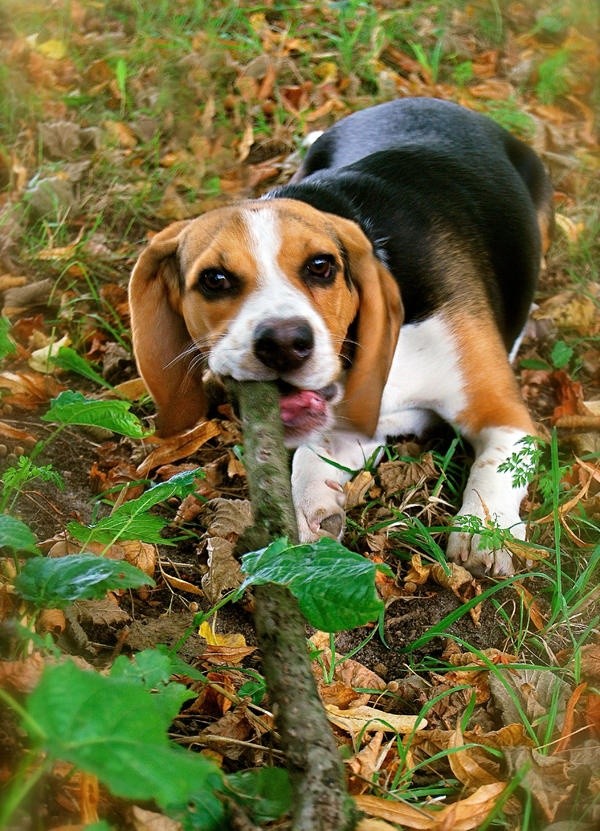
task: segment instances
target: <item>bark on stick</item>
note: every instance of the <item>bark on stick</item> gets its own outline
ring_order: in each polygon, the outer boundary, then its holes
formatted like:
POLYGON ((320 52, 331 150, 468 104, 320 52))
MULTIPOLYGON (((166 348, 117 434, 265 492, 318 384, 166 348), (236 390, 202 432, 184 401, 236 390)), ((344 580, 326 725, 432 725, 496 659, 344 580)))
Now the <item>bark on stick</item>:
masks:
MULTIPOLYGON (((317 692, 306 645, 306 624, 295 599, 285 587, 271 584, 255 587, 255 622, 266 680, 294 793, 293 831, 349 831, 356 825, 353 804, 346 791, 344 770, 331 729, 317 692)), ((279 413, 279 393, 271 383, 250 381, 231 383, 229 391, 238 401, 244 434, 245 462, 256 530, 264 529, 262 546, 277 537, 286 536, 293 542, 297 541, 297 526, 292 502, 287 453, 283 441, 283 430, 279 413)))

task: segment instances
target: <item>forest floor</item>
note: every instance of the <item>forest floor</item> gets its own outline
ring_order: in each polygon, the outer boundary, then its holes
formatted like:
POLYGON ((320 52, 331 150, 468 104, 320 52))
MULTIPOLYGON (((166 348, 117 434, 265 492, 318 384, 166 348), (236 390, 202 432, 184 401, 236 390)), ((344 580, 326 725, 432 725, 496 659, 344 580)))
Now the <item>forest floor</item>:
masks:
MULTIPOLYGON (((252 594, 195 623, 243 580, 234 545, 250 519, 240 426, 228 403, 187 435, 161 441, 130 426, 120 429, 111 407, 119 400, 137 425, 151 426, 153 409, 131 357, 127 277, 143 245, 162 227, 240 198, 256 196, 289 179, 300 162, 303 136, 373 103, 414 95, 447 98, 490 116, 537 149, 555 184, 556 234, 540 282, 533 315, 514 370, 544 440, 525 509, 530 535, 516 579, 479 579, 440 566, 441 552, 468 472, 469 450, 446 428, 420 442, 408 437, 389 446, 380 465, 359 472, 350 485, 345 547, 392 571, 376 578, 385 611, 377 622, 335 634, 310 631, 317 683, 347 767, 350 791, 362 812, 361 831, 399 828, 592 829, 600 823, 600 668, 598 566, 600 558, 600 313, 597 109, 598 21, 595 7, 572 0, 529 2, 391 2, 247 3, 99 3, 88 0, 50 4, 6 2, 0 11, 0 291, 2 299, 0 394, 1 513, 20 522, 0 526, 0 705, 6 714, 0 728, 0 826, 17 830, 76 828, 289 828, 288 803, 269 798, 277 779, 241 780, 202 817, 169 808, 169 798, 113 780, 96 759, 86 762, 60 734, 38 712, 47 670, 72 659, 101 679, 123 673, 123 655, 159 662, 155 646, 166 645, 171 662, 159 685, 186 690, 167 723, 170 743, 191 749, 227 777, 282 765, 252 623, 252 594), (87 593, 57 589, 48 573, 25 591, 23 575, 32 560, 71 558, 83 551, 136 567, 153 583, 87 593), (56 400, 66 391, 106 405, 112 416, 56 416, 56 400), (192 486, 174 485, 159 502, 138 507, 151 486, 199 471, 192 486), (393 719, 405 715, 427 719, 403 734, 393 719)), ((65 718, 77 708, 72 680, 55 693, 65 718)), ((137 779, 153 781, 143 764, 137 779)))

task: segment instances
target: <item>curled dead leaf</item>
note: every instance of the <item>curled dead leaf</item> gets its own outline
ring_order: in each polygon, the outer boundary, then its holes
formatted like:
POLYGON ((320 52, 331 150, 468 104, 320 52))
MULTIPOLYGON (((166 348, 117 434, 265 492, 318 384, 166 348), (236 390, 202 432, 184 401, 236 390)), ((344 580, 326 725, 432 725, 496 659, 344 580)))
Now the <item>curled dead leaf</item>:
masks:
POLYGON ((167 439, 155 439, 159 444, 157 448, 150 453, 137 469, 137 474, 144 479, 152 469, 192 455, 209 440, 221 434, 218 420, 210 420, 201 423, 191 430, 176 435, 167 439))
POLYGON ((374 479, 370 471, 362 470, 344 489, 346 496, 346 508, 348 510, 364 503, 366 495, 373 484, 374 479))
POLYGON ((6 371, 0 373, 0 389, 6 390, 3 401, 22 409, 34 410, 49 402, 51 398, 56 397, 65 387, 52 376, 34 372, 23 372, 17 373, 6 371))
POLYGON ((39 615, 36 628, 39 633, 43 633, 48 632, 56 634, 62 633, 66 627, 66 621, 64 612, 60 609, 43 609, 39 615))
POLYGON ((482 786, 469 797, 437 810, 433 808, 418 808, 399 801, 394 801, 368 795, 356 797, 356 806, 364 813, 397 823, 407 828, 425 831, 444 831, 448 829, 455 831, 469 831, 479 828, 494 807, 505 787, 502 782, 482 786))
POLYGON ((329 703, 325 708, 330 721, 343 730, 352 735, 379 731, 404 734, 423 729, 427 723, 425 719, 420 719, 416 716, 395 714, 364 705, 343 710, 329 703))
POLYGON ((449 748, 455 751, 448 755, 448 760, 452 771, 460 782, 470 788, 478 787, 482 785, 498 783, 500 779, 500 769, 499 762, 488 755, 483 748, 470 746, 466 748, 459 722, 455 730, 450 737, 449 748))

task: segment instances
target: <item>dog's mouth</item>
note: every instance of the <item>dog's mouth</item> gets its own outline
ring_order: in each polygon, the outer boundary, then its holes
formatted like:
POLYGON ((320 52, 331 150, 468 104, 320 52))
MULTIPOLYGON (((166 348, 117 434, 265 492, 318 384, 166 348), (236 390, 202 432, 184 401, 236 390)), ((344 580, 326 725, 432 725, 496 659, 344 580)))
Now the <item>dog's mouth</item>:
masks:
POLYGON ((280 381, 278 385, 281 394, 280 401, 280 415, 285 429, 286 437, 290 438, 302 436, 325 427, 330 413, 331 403, 336 397, 338 393, 338 386, 335 382, 319 390, 301 389, 280 381))

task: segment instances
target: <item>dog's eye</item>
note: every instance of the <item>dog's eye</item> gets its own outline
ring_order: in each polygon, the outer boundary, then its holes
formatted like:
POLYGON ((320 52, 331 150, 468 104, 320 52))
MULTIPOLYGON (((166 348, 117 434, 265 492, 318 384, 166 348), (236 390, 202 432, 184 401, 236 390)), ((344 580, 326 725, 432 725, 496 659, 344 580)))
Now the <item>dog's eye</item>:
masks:
POLYGON ((213 296, 224 293, 230 292, 235 286, 235 280, 232 275, 222 269, 212 268, 201 271, 197 280, 197 286, 204 295, 213 296))
POLYGON ((320 283, 328 283, 332 282, 336 275, 337 269, 334 257, 329 254, 319 254, 309 259, 304 266, 305 275, 308 280, 320 283))

